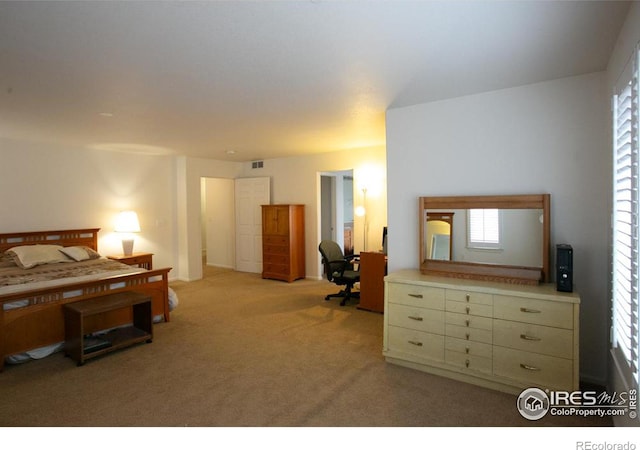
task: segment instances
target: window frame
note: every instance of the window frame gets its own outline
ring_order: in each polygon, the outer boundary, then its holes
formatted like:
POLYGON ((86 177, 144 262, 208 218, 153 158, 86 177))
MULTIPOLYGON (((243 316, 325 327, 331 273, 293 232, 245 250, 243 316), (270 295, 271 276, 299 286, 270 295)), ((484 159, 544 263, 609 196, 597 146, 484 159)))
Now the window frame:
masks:
POLYGON ((640 94, 639 83, 640 49, 636 46, 634 53, 616 84, 612 98, 612 185, 611 296, 611 354, 622 378, 629 389, 638 388, 639 381, 638 364, 639 345, 638 324, 638 301, 640 289, 640 208, 639 195, 640 187, 638 166, 640 161, 639 140, 640 121, 639 98, 640 94))

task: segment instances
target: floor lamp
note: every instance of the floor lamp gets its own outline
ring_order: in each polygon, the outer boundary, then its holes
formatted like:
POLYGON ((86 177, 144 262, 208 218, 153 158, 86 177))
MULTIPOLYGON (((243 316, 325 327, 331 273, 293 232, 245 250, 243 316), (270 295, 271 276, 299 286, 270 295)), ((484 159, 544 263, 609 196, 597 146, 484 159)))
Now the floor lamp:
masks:
POLYGON ((367 229, 366 206, 366 195, 367 189, 362 187, 363 197, 363 206, 356 207, 355 214, 360 217, 363 217, 363 252, 367 252, 367 229))

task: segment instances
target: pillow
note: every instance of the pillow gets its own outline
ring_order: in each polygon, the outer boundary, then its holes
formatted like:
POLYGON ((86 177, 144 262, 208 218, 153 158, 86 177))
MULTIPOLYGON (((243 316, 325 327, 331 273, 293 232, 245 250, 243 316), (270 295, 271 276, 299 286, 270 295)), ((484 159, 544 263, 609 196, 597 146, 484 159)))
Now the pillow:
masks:
POLYGON ((13 257, 15 264, 24 269, 32 268, 38 265, 69 261, 69 259, 59 251, 64 247, 57 245, 36 244, 32 245, 29 245, 14 247, 5 252, 13 257))
POLYGON ((89 247, 83 246, 76 246, 72 247, 65 247, 58 250, 68 257, 76 261, 81 261, 100 258, 100 254, 94 250, 89 247))
POLYGON ((1 253, 0 254, 0 268, 15 267, 16 267, 16 265, 13 256, 5 252, 1 253))

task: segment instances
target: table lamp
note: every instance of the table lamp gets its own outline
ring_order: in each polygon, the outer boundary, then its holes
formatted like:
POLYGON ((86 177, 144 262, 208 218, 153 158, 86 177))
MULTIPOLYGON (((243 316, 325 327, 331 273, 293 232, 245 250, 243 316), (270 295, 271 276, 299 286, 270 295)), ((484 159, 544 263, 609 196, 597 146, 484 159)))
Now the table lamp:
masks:
POLYGON ((123 251, 125 256, 130 256, 132 253, 134 242, 134 237, 133 233, 140 232, 140 227, 137 214, 133 211, 123 211, 116 217, 115 227, 115 231, 119 233, 124 233, 122 241, 123 251))

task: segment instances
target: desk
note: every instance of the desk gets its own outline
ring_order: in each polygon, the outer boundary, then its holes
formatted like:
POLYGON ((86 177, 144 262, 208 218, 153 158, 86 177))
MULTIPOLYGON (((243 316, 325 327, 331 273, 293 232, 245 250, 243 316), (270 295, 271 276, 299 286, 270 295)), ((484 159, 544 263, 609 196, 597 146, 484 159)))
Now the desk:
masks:
POLYGON ((384 313, 384 277, 386 274, 386 256, 382 253, 364 252, 360 254, 360 262, 359 266, 360 274, 360 301, 357 308, 375 312, 384 313))

